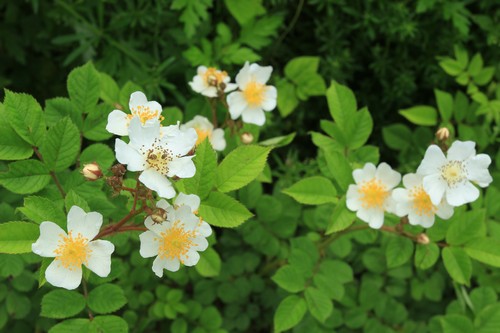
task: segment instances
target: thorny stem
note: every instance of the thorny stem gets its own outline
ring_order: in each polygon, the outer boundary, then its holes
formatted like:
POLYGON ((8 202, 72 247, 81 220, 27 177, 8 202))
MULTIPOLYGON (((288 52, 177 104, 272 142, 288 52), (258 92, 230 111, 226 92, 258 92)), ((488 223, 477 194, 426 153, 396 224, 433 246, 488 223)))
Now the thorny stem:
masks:
MULTIPOLYGON (((83 277, 82 282, 84 297, 86 299, 88 299, 88 294, 87 283, 85 279, 83 277)), ((87 309, 90 321, 91 319, 92 321, 94 317, 93 314, 88 306, 87 305, 87 309)))
MULTIPOLYGON (((57 187, 63 198, 65 198, 66 194, 62 186, 57 177, 53 171, 50 171, 50 175, 51 177, 54 181, 57 187)), ((32 146, 32 148, 38 158, 42 163, 43 161, 43 157, 36 146, 32 146)))

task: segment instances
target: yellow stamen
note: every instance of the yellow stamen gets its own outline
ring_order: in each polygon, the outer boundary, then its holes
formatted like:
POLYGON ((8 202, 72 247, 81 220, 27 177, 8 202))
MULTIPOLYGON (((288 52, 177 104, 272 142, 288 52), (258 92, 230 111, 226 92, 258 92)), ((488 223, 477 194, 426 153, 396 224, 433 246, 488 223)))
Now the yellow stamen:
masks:
POLYGON ((227 72, 218 70, 217 69, 213 67, 209 67, 203 75, 203 78, 207 85, 217 87, 222 83, 227 76, 227 72))
POLYGON ((441 168, 441 175, 443 179, 447 182, 449 186, 453 186, 458 184, 462 182, 467 179, 467 172, 464 165, 462 161, 450 161, 441 168))
POLYGON ((252 82, 248 83, 243 92, 244 98, 246 99, 247 103, 253 106, 257 106, 261 105, 264 99, 264 94, 266 86, 262 84, 255 82, 252 82))
POLYGON ((169 149, 165 147, 158 144, 158 139, 155 139, 155 141, 151 147, 145 151, 143 153, 146 158, 146 162, 147 166, 154 169, 163 175, 167 174, 169 170, 169 164, 173 159, 173 152, 169 149))
POLYGON ((208 130, 204 130, 196 128, 195 129, 198 136, 198 138, 196 142, 196 145, 198 145, 204 141, 211 133, 212 132, 208 130))
POLYGON ((142 124, 144 125, 148 120, 153 119, 159 119, 160 123, 164 118, 164 117, 158 114, 162 112, 157 110, 153 111, 147 106, 139 105, 135 108, 131 109, 131 114, 127 115, 128 118, 131 119, 135 116, 138 116, 142 124))
POLYGON ((374 178, 369 181, 365 182, 361 184, 358 190, 361 196, 362 206, 365 208, 376 208, 383 209, 384 204, 389 194, 389 191, 387 191, 385 185, 377 179, 374 178))
POLYGON ((55 259, 59 261, 63 267, 68 268, 71 270, 81 266, 83 264, 87 264, 89 255, 92 251, 88 247, 88 239, 84 237, 79 233, 76 237, 73 237, 71 230, 66 237, 61 235, 58 248, 54 251, 56 258, 55 259))
POLYGON ((424 190, 422 186, 415 186, 409 191, 409 195, 412 201, 412 207, 416 214, 420 216, 424 215, 427 216, 433 216, 437 210, 436 206, 433 205, 429 196, 424 190))
POLYGON ((184 262, 184 258, 188 258, 187 253, 192 246, 198 246, 193 241, 196 235, 195 230, 189 231, 185 230, 181 222, 178 220, 172 223, 174 224, 171 227, 161 234, 161 238, 157 239, 160 243, 158 256, 161 258, 172 259, 176 258, 182 263, 184 262))

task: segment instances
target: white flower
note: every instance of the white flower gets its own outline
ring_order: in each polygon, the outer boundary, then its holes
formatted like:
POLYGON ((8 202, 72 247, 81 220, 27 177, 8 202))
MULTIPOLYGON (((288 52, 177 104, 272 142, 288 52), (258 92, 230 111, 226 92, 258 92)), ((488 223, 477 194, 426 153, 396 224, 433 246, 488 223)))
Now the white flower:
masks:
POLYGON ((122 136, 128 135, 128 130, 131 119, 137 117, 140 121, 142 125, 146 127, 161 121, 164 118, 161 116, 162 110, 161 105, 155 101, 148 101, 144 93, 137 91, 131 94, 129 102, 129 106, 131 113, 127 114, 120 110, 113 110, 108 116, 108 122, 106 128, 107 131, 114 134, 122 136))
POLYGON ((436 214, 443 219, 449 219, 453 214, 453 207, 443 200, 439 205, 434 205, 431 201, 429 195, 425 191, 422 184, 422 176, 420 175, 411 173, 404 176, 403 179, 403 184, 406 189, 400 188, 394 189, 392 195, 393 198, 396 203, 396 214, 401 217, 408 215, 409 222, 413 225, 420 225, 426 228, 430 228, 434 223, 436 214))
POLYGON ((231 91, 237 88, 237 85, 233 83, 228 83, 230 82, 230 78, 226 72, 218 70, 212 67, 199 66, 197 70, 197 74, 189 84, 194 91, 208 97, 212 97, 213 98, 218 96, 218 91, 222 91, 227 92, 231 91))
POLYGON ((101 277, 105 277, 109 275, 111 268, 111 255, 114 251, 114 246, 111 242, 103 240, 92 240, 98 233, 103 221, 102 215, 96 212, 85 213, 79 206, 72 206, 67 217, 67 222, 68 234, 55 223, 46 221, 40 224, 40 236, 35 243, 32 244, 32 252, 43 257, 55 257, 55 259, 47 268, 45 272, 46 280, 52 285, 68 289, 75 289, 80 285, 82 277, 82 264, 101 277))
POLYGON ((181 129, 192 128, 197 132, 198 138, 196 145, 200 144, 202 142, 207 138, 208 138, 212 146, 215 150, 222 151, 226 148, 226 142, 224 136, 224 132, 221 128, 215 129, 211 122, 206 118, 202 116, 197 115, 192 120, 187 122, 183 125, 181 125, 181 129))
POLYGON ((356 216, 360 219, 368 223, 371 228, 378 229, 383 225, 385 211, 394 212, 394 202, 391 196, 392 189, 398 185, 401 179, 401 175, 397 172, 391 169, 389 165, 385 163, 381 163, 377 168, 371 163, 366 163, 363 169, 357 169, 353 171, 353 175, 356 185, 349 185, 346 197, 346 204, 349 209, 356 212, 356 216))
POLYGON ((139 118, 133 118, 130 123, 129 134, 131 141, 127 144, 120 139, 116 139, 115 149, 117 160, 123 164, 127 164, 128 171, 142 171, 139 180, 146 186, 152 190, 156 191, 161 197, 167 198, 171 198, 175 196, 175 191, 171 183, 166 177, 170 177, 189 178, 195 175, 196 169, 192 159, 195 156, 185 156, 195 145, 197 139, 197 135, 195 129, 188 129, 180 132, 178 124, 167 127, 163 135, 160 135, 160 123, 153 124, 149 127, 142 127, 139 118))
POLYGON ((158 277, 162 277, 164 268, 170 271, 177 271, 180 267, 181 263, 187 266, 193 266, 198 262, 200 257, 198 251, 204 251, 208 246, 208 242, 206 239, 212 232, 210 226, 200 218, 195 215, 193 208, 190 204, 199 205, 199 198, 194 195, 186 195, 181 193, 175 201, 176 202, 180 200, 183 204, 175 203, 172 207, 164 200, 160 200, 156 206, 165 209, 167 213, 167 220, 162 223, 155 223, 149 216, 145 221, 145 225, 149 230, 140 235, 140 255, 145 258, 156 256, 152 268, 155 273, 158 277))
POLYGON ((429 195, 433 204, 437 205, 441 202, 443 198, 452 206, 459 206, 463 204, 475 201, 479 196, 479 191, 470 181, 476 182, 481 187, 486 187, 492 182, 492 178, 488 171, 488 167, 491 162, 491 158, 485 154, 476 155, 475 147, 475 143, 471 141, 455 141, 448 150, 446 157, 439 147, 435 145, 431 145, 427 150, 421 163, 416 172, 423 176, 423 185, 424 189, 429 195))
POLYGON ((232 119, 236 119, 242 116, 243 122, 255 124, 260 126, 264 124, 265 120, 265 115, 263 111, 271 111, 276 107, 277 91, 275 87, 264 85, 269 80, 272 70, 272 66, 262 67, 256 64, 249 64, 247 61, 236 77, 236 83, 241 91, 234 92, 228 95, 227 101, 232 119))

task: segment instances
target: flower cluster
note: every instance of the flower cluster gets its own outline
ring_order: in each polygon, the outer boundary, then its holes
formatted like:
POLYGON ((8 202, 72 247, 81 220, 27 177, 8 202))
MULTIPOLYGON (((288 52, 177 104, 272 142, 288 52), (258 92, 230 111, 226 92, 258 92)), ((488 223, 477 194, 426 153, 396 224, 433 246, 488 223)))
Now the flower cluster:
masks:
POLYGON ((377 167, 369 162, 361 169, 353 170, 353 177, 356 184, 348 187, 346 206, 351 210, 355 211, 358 218, 368 223, 370 227, 378 229, 382 226, 385 212, 393 213, 401 217, 408 216, 409 224, 418 225, 428 228, 434 224, 435 215, 443 219, 449 219, 453 214, 453 208, 476 200, 479 196, 479 190, 471 183, 473 182, 482 187, 486 187, 493 181, 488 169, 492 159, 486 154, 476 154, 474 142, 468 141, 464 142, 455 141, 448 151, 446 156, 438 146, 432 145, 428 148, 422 161, 416 172, 405 175, 402 179, 404 188, 395 188, 401 180, 401 175, 384 162, 377 167))

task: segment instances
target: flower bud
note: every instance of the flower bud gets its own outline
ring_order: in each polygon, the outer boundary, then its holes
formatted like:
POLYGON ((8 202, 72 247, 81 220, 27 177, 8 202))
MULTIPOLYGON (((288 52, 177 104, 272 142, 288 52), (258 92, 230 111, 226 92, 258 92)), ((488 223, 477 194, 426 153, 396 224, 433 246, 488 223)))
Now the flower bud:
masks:
POLYGON ((439 141, 445 141, 449 138, 450 134, 449 128, 443 127, 439 129, 438 130, 435 135, 439 141))
POLYGON ((426 245, 430 243, 430 239, 429 238, 425 233, 422 233, 418 235, 416 240, 418 244, 426 245))
POLYGON ((161 208, 156 208, 150 216, 155 224, 159 224, 163 223, 166 219, 167 218, 167 214, 165 210, 161 208))
POLYGON ((103 175, 102 170, 101 170, 99 165, 95 162, 92 163, 84 165, 82 170, 81 172, 86 179, 90 181, 95 181, 103 177, 103 175))
POLYGON ((253 142, 254 138, 252 134, 248 132, 246 132, 241 135, 241 139, 242 143, 247 144, 249 144, 253 142))

